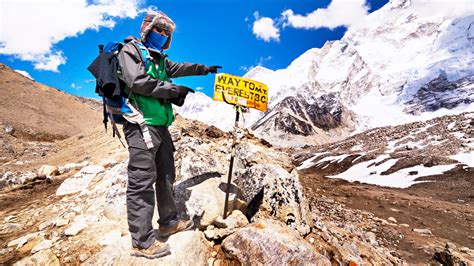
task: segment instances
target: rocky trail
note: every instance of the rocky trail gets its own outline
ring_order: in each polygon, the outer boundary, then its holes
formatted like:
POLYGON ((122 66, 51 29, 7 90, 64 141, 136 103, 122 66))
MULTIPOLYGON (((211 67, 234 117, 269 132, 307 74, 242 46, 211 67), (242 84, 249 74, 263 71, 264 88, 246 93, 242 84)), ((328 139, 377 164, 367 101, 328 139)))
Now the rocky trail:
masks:
MULTIPOLYGON (((178 117, 178 121, 171 131, 176 147, 177 180, 175 184, 175 195, 183 214, 193 218, 196 225, 191 231, 179 233, 165 240, 170 244, 172 255, 152 261, 129 256, 130 236, 127 229, 125 200, 126 182, 126 151, 116 140, 103 133, 103 129, 81 134, 53 144, 52 153, 28 164, 24 171, 37 175, 32 181, 17 179, 18 184, 8 183, 0 195, 1 216, 0 233, 0 263, 21 265, 45 263, 55 265, 69 263, 91 265, 139 265, 150 262, 161 264, 183 264, 236 265, 258 261, 265 264, 308 263, 325 265, 336 264, 376 264, 431 263, 436 252, 446 260, 474 262, 472 227, 472 191, 459 192, 466 182, 472 182, 472 168, 455 168, 435 182, 417 184, 407 189, 386 188, 322 177, 330 169, 332 174, 343 171, 334 164, 314 172, 314 166, 296 171, 299 157, 314 156, 314 149, 307 149, 290 157, 288 153, 273 148, 247 131, 238 132, 241 141, 237 147, 234 180, 231 190, 230 205, 233 212, 226 221, 222 219, 230 144, 230 135, 216 128, 178 117), (439 191, 439 183, 448 182, 453 185, 449 191, 439 191), (39 167, 45 164, 55 165, 51 168, 39 167), (450 246, 448 251, 444 250, 446 243, 450 246), (41 168, 42 173, 34 172, 41 168)), ((17 167, 14 175, 23 175, 17 167)), ((345 144, 336 143, 342 150, 345 144)))

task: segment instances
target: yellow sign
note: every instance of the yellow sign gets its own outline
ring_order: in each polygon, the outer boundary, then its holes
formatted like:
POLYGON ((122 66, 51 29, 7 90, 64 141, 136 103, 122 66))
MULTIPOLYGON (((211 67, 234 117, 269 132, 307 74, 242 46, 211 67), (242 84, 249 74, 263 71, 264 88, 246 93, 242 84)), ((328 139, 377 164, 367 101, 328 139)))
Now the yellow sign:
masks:
POLYGON ((224 101, 223 94, 227 102, 251 108, 254 108, 263 112, 267 111, 268 93, 268 88, 265 84, 248 79, 228 74, 221 73, 216 75, 214 87, 214 95, 213 99, 217 101, 224 101))

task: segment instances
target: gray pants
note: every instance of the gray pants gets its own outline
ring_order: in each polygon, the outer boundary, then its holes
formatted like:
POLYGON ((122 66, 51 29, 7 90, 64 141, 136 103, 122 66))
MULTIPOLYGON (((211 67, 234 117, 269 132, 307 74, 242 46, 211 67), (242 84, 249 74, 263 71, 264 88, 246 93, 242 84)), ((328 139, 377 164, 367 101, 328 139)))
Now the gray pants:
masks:
POLYGON ((173 185, 175 178, 174 153, 174 148, 170 134, 167 128, 163 126, 148 126, 154 145, 153 149, 148 150, 143 140, 142 134, 139 126, 135 124, 127 123, 124 126, 124 133, 129 147, 128 184, 126 198, 129 230, 131 234, 133 247, 143 248, 147 248, 153 243, 155 238, 153 232, 152 221, 156 198, 159 216, 158 222, 160 226, 171 226, 177 222, 177 209, 173 197, 173 185))

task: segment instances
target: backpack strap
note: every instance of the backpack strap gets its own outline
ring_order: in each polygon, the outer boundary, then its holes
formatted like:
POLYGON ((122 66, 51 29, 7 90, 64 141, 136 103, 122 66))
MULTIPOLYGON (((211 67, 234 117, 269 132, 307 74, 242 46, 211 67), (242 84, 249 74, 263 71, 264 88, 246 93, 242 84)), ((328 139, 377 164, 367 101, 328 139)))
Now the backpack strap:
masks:
POLYGON ((137 47, 140 53, 141 58, 144 64, 145 69, 146 68, 149 62, 152 58, 149 51, 148 50, 141 42, 134 40, 133 39, 132 44, 133 44, 137 47))
POLYGON ((147 126, 144 119, 143 115, 130 103, 129 99, 125 99, 125 103, 130 110, 130 112, 124 113, 122 113, 123 117, 129 122, 132 123, 137 124, 140 126, 143 137, 143 139, 148 149, 152 149, 154 146, 153 144, 151 135, 147 126))

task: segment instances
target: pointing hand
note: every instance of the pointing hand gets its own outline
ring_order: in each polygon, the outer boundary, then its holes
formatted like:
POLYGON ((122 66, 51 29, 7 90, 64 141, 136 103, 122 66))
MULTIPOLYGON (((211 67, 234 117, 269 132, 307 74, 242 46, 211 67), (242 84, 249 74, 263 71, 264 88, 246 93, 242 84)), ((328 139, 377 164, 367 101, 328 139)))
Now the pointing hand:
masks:
POLYGON ((207 66, 207 72, 206 74, 210 73, 214 73, 214 74, 218 72, 219 71, 217 70, 222 68, 222 66, 207 66))

